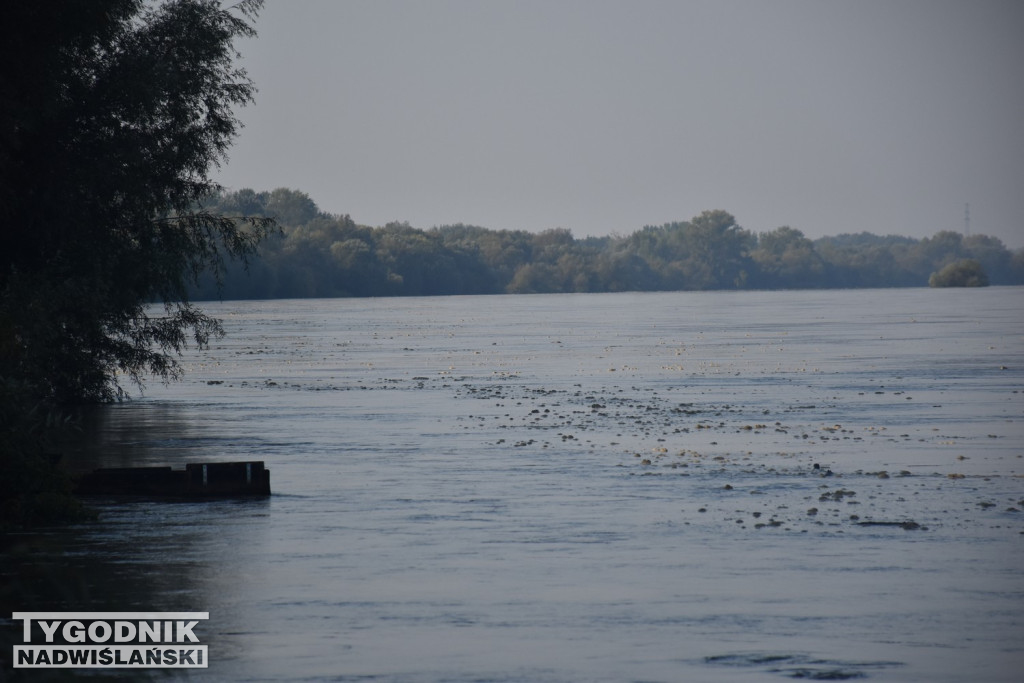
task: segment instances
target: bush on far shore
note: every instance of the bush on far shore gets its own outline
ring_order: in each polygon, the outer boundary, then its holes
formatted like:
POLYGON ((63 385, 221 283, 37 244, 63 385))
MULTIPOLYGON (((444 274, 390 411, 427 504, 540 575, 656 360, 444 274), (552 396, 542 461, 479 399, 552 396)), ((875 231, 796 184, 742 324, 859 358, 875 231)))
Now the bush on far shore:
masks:
POLYGON ((989 279, 982 266, 976 259, 964 259, 949 264, 940 270, 931 274, 929 281, 929 287, 982 287, 990 285, 989 279))

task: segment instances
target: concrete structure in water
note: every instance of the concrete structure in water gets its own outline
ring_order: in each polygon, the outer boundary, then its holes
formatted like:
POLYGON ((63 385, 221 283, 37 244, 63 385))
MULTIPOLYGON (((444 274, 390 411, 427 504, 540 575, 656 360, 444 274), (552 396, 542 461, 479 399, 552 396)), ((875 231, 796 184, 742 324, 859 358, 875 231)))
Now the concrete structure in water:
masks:
POLYGON ((263 461, 240 462, 188 463, 184 470, 174 470, 170 467, 108 468, 95 470, 83 475, 77 480, 75 492, 80 495, 128 495, 150 497, 193 498, 249 496, 270 496, 270 471, 265 468, 263 461))

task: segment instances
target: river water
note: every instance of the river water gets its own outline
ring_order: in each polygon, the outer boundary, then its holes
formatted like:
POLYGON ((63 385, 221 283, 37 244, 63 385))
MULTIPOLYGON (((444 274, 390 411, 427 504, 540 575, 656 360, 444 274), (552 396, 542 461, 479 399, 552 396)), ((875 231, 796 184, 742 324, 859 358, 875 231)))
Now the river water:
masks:
POLYGON ((771 681, 787 679, 910 681, 1021 681, 1024 660, 1024 288, 731 293, 679 293, 222 302, 203 306, 224 321, 228 337, 183 358, 185 380, 168 386, 150 384, 142 397, 98 410, 72 463, 77 468, 262 459, 273 474, 270 500, 186 503, 95 500, 99 521, 34 536, 4 555, 8 610, 209 611, 197 632, 209 647, 210 667, 186 675, 195 680, 296 681, 771 681))

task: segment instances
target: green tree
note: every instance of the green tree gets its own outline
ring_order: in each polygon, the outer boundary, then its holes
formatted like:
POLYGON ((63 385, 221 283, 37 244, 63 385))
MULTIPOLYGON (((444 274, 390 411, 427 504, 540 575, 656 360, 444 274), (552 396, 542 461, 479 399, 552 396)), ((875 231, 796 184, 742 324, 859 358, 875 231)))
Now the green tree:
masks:
POLYGON ((703 211, 700 216, 691 220, 692 227, 690 241, 693 246, 693 255, 706 264, 710 278, 699 287, 705 289, 727 289, 744 287, 750 270, 749 261, 749 254, 753 241, 753 235, 739 226, 732 215, 722 210, 703 211))
POLYGON ((225 194, 219 193, 209 198, 208 205, 218 211, 231 214, 252 215, 267 215, 268 192, 256 192, 250 188, 244 188, 237 191, 225 194))
POLYGON ((827 287, 878 287, 921 286, 922 278, 913 269, 919 242, 911 238, 889 235, 884 237, 865 232, 821 238, 814 242, 815 249, 825 263, 825 282, 827 287))
POLYGON ((984 235, 972 235, 964 238, 963 246, 970 258, 977 260, 994 284, 1015 284, 1011 271, 1012 254, 1002 241, 997 238, 984 235))
POLYGON ((1009 266, 1008 284, 1024 284, 1024 247, 1012 253, 1009 266))
POLYGON ((651 291, 659 288, 659 278, 652 268, 650 262, 638 254, 625 251, 621 251, 600 258, 596 266, 599 277, 597 283, 601 290, 614 292, 627 291, 651 291))
POLYGON ((980 263, 973 259, 964 259, 947 265, 930 276, 928 281, 930 287, 983 287, 989 285, 989 280, 980 263))
POLYGON ((209 171, 223 161, 239 126, 233 109, 251 102, 255 88, 243 70, 235 66, 234 40, 255 35, 252 22, 261 0, 246 0, 225 10, 216 0, 170 0, 157 4, 140 0, 80 0, 65 2, 15 2, 6 7, 0 38, 4 66, 0 89, 0 285, 0 376, 22 380, 42 397, 52 401, 107 400, 124 395, 117 373, 139 382, 149 372, 168 379, 180 373, 174 356, 191 340, 203 346, 221 325, 188 302, 187 287, 206 267, 220 275, 231 258, 251 255, 260 239, 273 229, 273 219, 228 217, 201 208, 202 200, 218 189, 209 171), (163 314, 151 315, 147 302, 164 301, 163 314))
POLYGON ((550 263, 527 263, 517 270, 507 288, 508 293, 519 294, 548 293, 556 293, 564 291, 556 268, 550 263))
POLYGON ((297 226, 306 224, 318 216, 320 212, 316 204, 306 193, 286 188, 278 188, 269 193, 264 210, 266 214, 275 218, 280 224, 288 226, 297 226))
POLYGON ((821 258, 815 251, 813 242, 804 236, 803 232, 784 225, 771 232, 759 235, 757 246, 751 253, 751 258, 756 265, 759 275, 756 284, 760 286, 786 288, 805 288, 822 286, 825 267, 821 258))

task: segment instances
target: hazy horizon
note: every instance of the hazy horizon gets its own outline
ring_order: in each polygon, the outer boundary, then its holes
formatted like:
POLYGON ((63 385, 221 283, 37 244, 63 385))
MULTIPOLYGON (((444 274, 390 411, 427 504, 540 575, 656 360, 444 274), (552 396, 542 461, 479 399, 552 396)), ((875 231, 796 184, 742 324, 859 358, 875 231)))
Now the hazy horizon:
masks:
POLYGON ((1024 63, 1024 5, 1015 2, 931 0, 847 2, 798 0, 693 2, 542 0, 507 2, 363 0, 268 0, 257 21, 258 38, 241 43, 242 62, 259 89, 255 104, 238 112, 245 126, 217 179, 229 189, 289 187, 307 192, 321 208, 372 226, 400 220, 421 228, 462 222, 497 230, 567 228, 577 237, 630 233, 646 225, 688 219, 706 209, 726 209, 746 228, 760 233, 787 224, 812 238, 861 231, 925 238, 940 230, 965 231, 964 206, 969 202, 971 233, 997 236, 1012 248, 1024 247, 1024 91, 1020 86, 1024 63))

